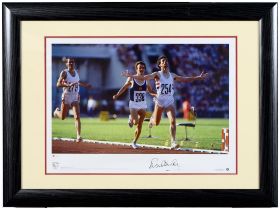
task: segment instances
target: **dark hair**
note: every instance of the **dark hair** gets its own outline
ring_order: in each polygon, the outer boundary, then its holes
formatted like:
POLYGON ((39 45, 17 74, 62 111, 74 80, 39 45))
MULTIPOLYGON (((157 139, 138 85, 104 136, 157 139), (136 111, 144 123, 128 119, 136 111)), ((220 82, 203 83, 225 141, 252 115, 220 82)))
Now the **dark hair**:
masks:
POLYGON ((62 62, 66 63, 65 64, 69 62, 67 61, 71 61, 71 60, 75 62, 74 58, 68 57, 69 58, 63 57, 62 60, 62 62))
POLYGON ((137 67, 139 64, 144 65, 144 66, 146 70, 146 64, 142 61, 137 61, 135 64, 135 70, 137 70, 137 67))
POLYGON ((166 59, 167 61, 167 57, 163 55, 161 56, 157 59, 157 65, 159 68, 160 60, 162 59, 166 59))

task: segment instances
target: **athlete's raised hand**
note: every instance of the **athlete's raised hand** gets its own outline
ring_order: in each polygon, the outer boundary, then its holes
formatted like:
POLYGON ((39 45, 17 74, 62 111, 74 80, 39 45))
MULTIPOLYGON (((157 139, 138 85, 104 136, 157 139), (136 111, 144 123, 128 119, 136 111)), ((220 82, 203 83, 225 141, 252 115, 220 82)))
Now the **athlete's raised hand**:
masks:
POLYGON ((127 69, 125 72, 124 70, 121 74, 122 76, 127 77, 131 77, 132 75, 127 69))
POLYGON ((203 80, 207 77, 208 73, 205 73, 204 70, 203 70, 200 75, 200 78, 203 80))

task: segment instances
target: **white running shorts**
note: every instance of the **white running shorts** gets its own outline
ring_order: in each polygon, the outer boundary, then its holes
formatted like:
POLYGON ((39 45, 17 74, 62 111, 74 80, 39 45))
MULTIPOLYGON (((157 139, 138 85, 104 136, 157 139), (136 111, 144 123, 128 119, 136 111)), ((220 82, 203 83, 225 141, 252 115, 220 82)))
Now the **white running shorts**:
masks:
POLYGON ((129 104, 129 109, 137 109, 138 110, 143 109, 147 109, 147 105, 146 102, 139 102, 131 101, 130 99, 129 104))
POLYGON ((160 107, 162 108, 166 108, 172 105, 174 106, 174 97, 172 96, 165 96, 167 97, 162 97, 154 98, 155 103, 160 107))
POLYGON ((75 102, 79 102, 79 94, 77 93, 63 93, 62 96, 62 101, 64 101, 64 103, 70 106, 72 106, 72 103, 75 102))

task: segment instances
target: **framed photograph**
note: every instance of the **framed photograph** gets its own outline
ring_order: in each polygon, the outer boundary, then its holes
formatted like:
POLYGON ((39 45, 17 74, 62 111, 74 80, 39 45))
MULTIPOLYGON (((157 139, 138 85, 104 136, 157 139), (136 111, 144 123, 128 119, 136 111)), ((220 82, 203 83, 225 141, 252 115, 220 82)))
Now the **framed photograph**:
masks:
POLYGON ((267 207, 278 206, 277 171, 277 20, 277 3, 71 3, 3 3, 3 36, 4 140, 4 206, 31 207, 65 206, 80 207, 96 206, 113 207, 145 207, 267 207))
MULTIPOLYGON (((220 37, 141 36, 93 37, 46 37, 46 88, 46 128, 47 132, 46 141, 46 174, 142 174, 237 174, 236 101, 236 91, 236 37, 220 37), (80 100, 80 123, 83 131, 74 128, 74 123, 62 122, 63 114, 67 98, 71 94, 79 94, 80 100), (71 77, 65 67, 64 61, 73 63, 73 72, 78 75, 81 84, 93 84, 94 88, 81 89, 84 87, 75 86, 56 88, 61 76, 65 71, 66 79, 71 77), (161 84, 153 84, 153 78, 145 81, 130 78, 126 79, 120 75, 125 68, 131 69, 132 75, 137 76, 143 74, 159 76, 161 84), (166 53, 166 65, 174 78, 170 84, 164 80, 163 72, 157 64, 161 53, 166 53), (178 148, 173 148, 172 134, 169 138, 170 119, 174 119, 174 125, 178 127, 176 131, 176 143, 178 148), (199 54, 214 63, 190 57, 189 54, 199 54), (206 102, 206 91, 220 102, 206 102), (131 130, 132 125, 127 127, 128 115, 136 128, 131 130), (194 96, 194 92, 205 91, 197 100, 194 96), (147 84, 156 95, 147 95, 147 84), (153 119, 157 120, 158 126, 151 127, 153 119), (129 88, 130 90, 126 97, 121 95, 129 88), (192 91, 186 91, 192 86, 199 86, 192 91), (144 70, 140 70, 136 64, 141 65, 142 61, 144 70), (174 109, 174 116, 170 118, 170 114, 174 109), (182 75, 192 75, 182 79, 182 75), (200 76, 204 70, 208 72, 200 76), (143 154, 140 159, 137 154, 143 154), (210 86, 215 88, 206 90, 210 86), (112 130, 109 134, 107 129, 112 130), (76 131, 80 132, 77 137, 76 131)), ((77 118, 74 107, 72 116, 77 118)))

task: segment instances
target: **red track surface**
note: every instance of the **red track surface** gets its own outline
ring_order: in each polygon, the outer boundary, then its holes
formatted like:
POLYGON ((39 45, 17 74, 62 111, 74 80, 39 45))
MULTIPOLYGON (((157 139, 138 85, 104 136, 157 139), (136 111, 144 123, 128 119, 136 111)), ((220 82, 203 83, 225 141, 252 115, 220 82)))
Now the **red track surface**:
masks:
POLYGON ((140 148, 134 149, 131 147, 127 146, 113 145, 101 144, 97 143, 79 142, 56 140, 52 142, 52 153, 68 153, 75 154, 73 153, 94 154, 190 154, 194 152, 186 151, 182 151, 172 150, 162 149, 140 148))

